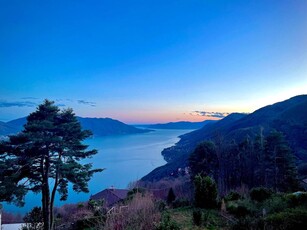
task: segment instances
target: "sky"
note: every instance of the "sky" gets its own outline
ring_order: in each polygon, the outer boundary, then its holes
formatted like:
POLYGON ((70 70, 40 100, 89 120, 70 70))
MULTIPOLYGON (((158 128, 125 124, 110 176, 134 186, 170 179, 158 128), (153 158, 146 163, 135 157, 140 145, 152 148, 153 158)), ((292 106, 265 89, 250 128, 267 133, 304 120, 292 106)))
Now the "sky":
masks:
POLYGON ((217 119, 232 112, 241 112, 250 113, 263 106, 287 99, 293 96, 307 93, 307 0, 162 0, 114 0, 106 1, 56 0, 52 1, 30 0, 0 0, 0 121, 5 121, 29 115, 45 99, 53 100, 61 108, 71 107, 77 115, 85 117, 110 117, 131 124, 154 123, 184 120, 197 121, 208 119, 217 119))

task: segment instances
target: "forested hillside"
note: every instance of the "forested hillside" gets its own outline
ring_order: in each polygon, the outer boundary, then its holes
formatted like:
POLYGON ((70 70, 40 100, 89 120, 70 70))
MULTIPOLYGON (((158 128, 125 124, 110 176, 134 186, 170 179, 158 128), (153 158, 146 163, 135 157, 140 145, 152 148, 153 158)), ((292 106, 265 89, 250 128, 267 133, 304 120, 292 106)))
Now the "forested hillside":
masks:
MULTIPOLYGON (((243 148, 242 145, 249 143, 249 147, 255 149, 254 145, 260 137, 267 138, 273 131, 277 131, 283 137, 281 137, 294 155, 295 164, 299 166, 299 175, 301 179, 307 176, 306 166, 307 160, 307 95, 300 95, 278 103, 264 107, 250 114, 242 114, 234 113, 219 121, 213 124, 209 124, 200 129, 182 136, 180 141, 176 145, 166 149, 162 153, 165 159, 168 163, 164 166, 157 168, 149 174, 145 176, 142 180, 147 181, 156 181, 166 177, 181 175, 185 168, 189 166, 189 159, 192 152, 194 151, 198 144, 204 141, 212 141, 221 155, 221 159, 225 159, 228 153, 235 149, 232 157, 248 156, 237 148, 243 148)), ((256 171, 258 166, 254 166, 256 171)))

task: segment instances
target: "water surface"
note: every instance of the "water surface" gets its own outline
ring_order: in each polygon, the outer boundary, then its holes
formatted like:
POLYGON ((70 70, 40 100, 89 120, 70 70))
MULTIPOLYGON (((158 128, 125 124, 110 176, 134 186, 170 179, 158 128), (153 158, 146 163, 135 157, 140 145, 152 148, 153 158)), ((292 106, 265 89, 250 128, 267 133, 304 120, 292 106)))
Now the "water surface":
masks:
MULTIPOLYGON (((162 157, 161 152, 164 148, 172 146, 179 141, 178 135, 179 136, 192 130, 161 130, 140 134, 102 137, 96 137, 86 140, 86 144, 90 145, 90 149, 94 148, 98 150, 98 153, 90 159, 86 160, 87 163, 92 162, 94 168, 106 168, 103 172, 95 174, 89 184, 90 193, 76 193, 71 191, 70 189, 67 201, 63 202, 56 200, 56 206, 62 205, 65 203, 75 203, 88 200, 91 194, 94 194, 106 188, 113 186, 117 188, 126 188, 129 183, 140 179, 155 168, 165 164, 166 163, 162 157)), ((24 213, 30 210, 35 206, 41 206, 41 196, 30 193, 26 197, 26 204, 23 208, 19 208, 13 205, 5 205, 4 207, 6 211, 24 213)))

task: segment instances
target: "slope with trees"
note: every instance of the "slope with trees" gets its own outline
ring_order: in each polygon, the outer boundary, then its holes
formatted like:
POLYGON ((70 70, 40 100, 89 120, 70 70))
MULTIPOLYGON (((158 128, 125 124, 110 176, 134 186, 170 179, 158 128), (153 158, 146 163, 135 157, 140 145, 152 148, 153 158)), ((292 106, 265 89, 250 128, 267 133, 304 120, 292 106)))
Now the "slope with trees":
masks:
POLYGON ((215 120, 204 120, 206 121, 199 122, 195 122, 181 121, 175 122, 163 123, 147 125, 143 125, 144 127, 152 129, 189 129, 193 130, 194 129, 198 129, 202 128, 207 125, 213 123, 217 121, 215 120))
MULTIPOLYGON (((307 130, 307 95, 300 95, 278 103, 264 107, 250 114, 242 114, 234 113, 213 124, 209 124, 201 129, 192 132, 181 136, 181 140, 174 146, 164 149, 162 154, 168 163, 154 170, 141 179, 144 181, 156 181, 166 177, 175 176, 179 176, 178 169, 188 167, 188 162, 189 156, 194 150, 199 143, 208 140, 214 141, 219 148, 224 145, 230 146, 232 142, 241 143, 247 136, 251 141, 262 132, 262 135, 267 136, 272 130, 276 130, 282 132, 289 144, 289 146, 293 151, 296 159, 295 163, 302 167, 307 164, 307 140, 306 136, 307 130)), ((300 176, 307 177, 307 170, 299 170, 300 176)))

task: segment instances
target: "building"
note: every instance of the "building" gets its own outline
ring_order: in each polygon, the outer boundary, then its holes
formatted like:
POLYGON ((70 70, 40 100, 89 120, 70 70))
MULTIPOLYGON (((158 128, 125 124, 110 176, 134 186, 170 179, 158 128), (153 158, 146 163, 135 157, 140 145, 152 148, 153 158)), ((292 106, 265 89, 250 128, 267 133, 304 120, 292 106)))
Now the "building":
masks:
POLYGON ((111 207, 115 205, 117 203, 125 199, 126 198, 129 191, 130 190, 124 189, 116 189, 112 187, 108 189, 106 189, 90 197, 91 200, 104 200, 104 204, 103 206, 107 207, 111 207))

